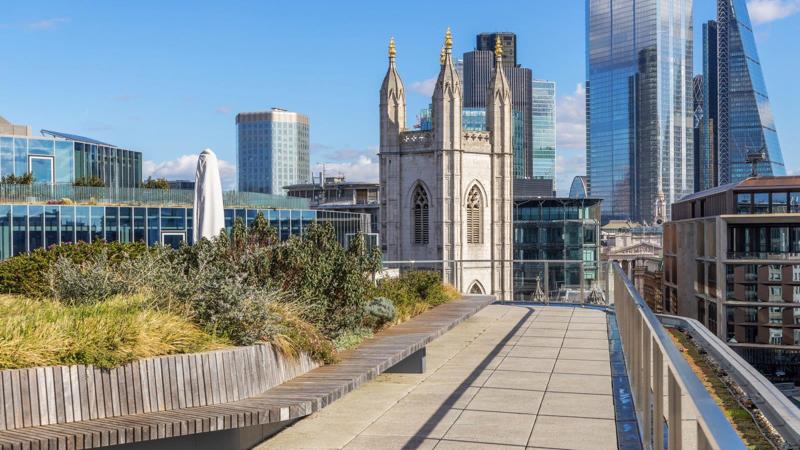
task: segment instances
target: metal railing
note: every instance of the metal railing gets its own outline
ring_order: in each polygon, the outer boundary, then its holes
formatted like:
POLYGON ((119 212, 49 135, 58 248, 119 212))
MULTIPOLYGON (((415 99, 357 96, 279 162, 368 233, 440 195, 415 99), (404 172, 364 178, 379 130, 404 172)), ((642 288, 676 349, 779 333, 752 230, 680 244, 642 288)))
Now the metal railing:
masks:
POLYGON ((608 304, 611 299, 608 272, 609 265, 605 262, 589 262, 578 260, 537 260, 523 259, 501 260, 466 260, 423 260, 383 261, 383 270, 389 276, 394 272, 417 270, 435 271, 441 273, 443 280, 468 293, 474 281, 480 281, 484 294, 492 294, 492 287, 485 283, 486 278, 475 277, 475 273, 481 270, 497 270, 501 262, 511 269, 511 274, 513 297, 497 299, 505 301, 521 301, 532 303, 608 304))
MULTIPOLYGON (((39 204, 56 203, 68 200, 77 204, 116 205, 192 206, 194 191, 186 189, 149 189, 143 188, 75 186, 69 183, 57 183, 51 184, 35 183, 30 185, 0 184, 0 203, 12 203, 39 204)), ((309 199, 280 196, 253 192, 228 191, 223 193, 223 202, 226 207, 244 207, 274 209, 309 209, 309 199)))
POLYGON ((678 450, 685 448, 734 450, 747 448, 722 411, 688 364, 657 317, 644 301, 618 264, 613 264, 614 305, 642 441, 644 448, 678 450), (665 440, 665 426, 667 431, 665 440))

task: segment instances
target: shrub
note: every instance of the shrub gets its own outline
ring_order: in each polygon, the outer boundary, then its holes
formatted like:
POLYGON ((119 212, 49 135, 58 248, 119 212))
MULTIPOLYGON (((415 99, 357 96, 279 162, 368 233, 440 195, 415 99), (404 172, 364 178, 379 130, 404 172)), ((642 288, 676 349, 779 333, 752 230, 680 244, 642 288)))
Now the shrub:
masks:
POLYGON ((124 293, 131 293, 135 290, 134 285, 120 275, 120 273, 112 269, 107 255, 105 252, 91 256, 88 260, 78 263, 62 255, 48 270, 48 276, 52 297, 66 304, 71 305, 86 303, 94 303, 124 293))
POLYGON ((73 186, 77 186, 79 187, 83 186, 88 187, 105 187, 106 185, 105 181, 101 178, 96 176, 89 176, 87 177, 79 177, 73 182, 73 186))
POLYGON ((44 249, 40 248, 30 253, 25 253, 0 262, 0 293, 17 294, 38 298, 47 297, 52 293, 48 276, 50 269, 59 259, 63 257, 80 264, 101 253, 106 253, 110 265, 114 266, 122 261, 136 258, 148 251, 144 243, 127 243, 95 241, 90 244, 82 242, 70 245, 57 245, 44 249))
POLYGON ((392 301, 396 309, 396 317, 395 321, 402 322, 422 313, 431 308, 458 298, 459 294, 453 287, 442 283, 440 274, 430 271, 411 271, 403 273, 399 278, 389 278, 381 280, 374 291, 375 296, 388 298, 392 301))
POLYGON ((353 330, 349 330, 339 335, 333 342, 333 344, 338 351, 350 350, 359 346, 364 340, 373 336, 373 331, 368 328, 360 328, 353 330))
POLYGON ((0 369, 50 365, 91 364, 105 368, 114 367, 137 359, 160 355, 205 351, 229 345, 226 340, 210 335, 186 319, 172 312, 153 308, 143 296, 119 296, 103 302, 70 306, 49 300, 35 300, 12 296, 0 296, 0 358, 0 369))
POLYGON ((384 297, 379 297, 372 300, 368 303, 366 308, 365 325, 375 330, 379 329, 388 323, 390 323, 396 319, 396 310, 392 301, 384 297))

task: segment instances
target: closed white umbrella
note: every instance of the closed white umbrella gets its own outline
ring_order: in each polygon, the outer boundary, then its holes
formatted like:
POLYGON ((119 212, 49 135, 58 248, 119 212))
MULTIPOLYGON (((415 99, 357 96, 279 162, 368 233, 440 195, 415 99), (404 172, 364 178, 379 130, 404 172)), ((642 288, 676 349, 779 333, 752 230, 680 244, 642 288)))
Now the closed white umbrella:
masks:
POLYGON ((193 233, 194 243, 205 237, 210 239, 220 234, 221 230, 225 227, 222 188, 217 157, 211 149, 206 149, 200 154, 197 165, 195 183, 193 218, 193 233))

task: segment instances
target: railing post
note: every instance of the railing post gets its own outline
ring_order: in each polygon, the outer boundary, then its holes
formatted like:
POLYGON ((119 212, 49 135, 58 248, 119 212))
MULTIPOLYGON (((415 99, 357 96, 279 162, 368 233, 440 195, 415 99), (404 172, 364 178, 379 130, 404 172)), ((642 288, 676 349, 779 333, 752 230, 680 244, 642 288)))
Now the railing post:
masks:
POLYGON ((682 394, 681 389, 676 379, 672 369, 668 367, 668 414, 669 418, 668 422, 669 430, 668 448, 671 450, 682 450, 682 410, 681 412, 682 394))
POLYGON ((654 337, 652 343, 653 355, 653 374, 654 396, 654 423, 653 427, 654 439, 654 450, 664 450, 664 432, 663 428, 664 420, 664 384, 663 361, 663 354, 654 337))
POLYGON ((652 441, 651 400, 651 349, 650 345, 651 341, 651 334, 647 324, 643 317, 641 320, 642 348, 642 381, 640 394, 642 401, 642 418, 645 446, 645 448, 649 448, 652 441))

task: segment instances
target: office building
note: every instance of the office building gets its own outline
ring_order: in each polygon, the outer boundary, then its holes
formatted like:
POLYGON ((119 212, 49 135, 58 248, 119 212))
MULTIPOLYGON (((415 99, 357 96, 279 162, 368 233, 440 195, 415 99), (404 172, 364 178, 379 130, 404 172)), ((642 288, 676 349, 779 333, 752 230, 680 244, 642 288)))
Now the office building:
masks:
POLYGON ((534 199, 521 197, 515 192, 513 225, 514 239, 513 251, 514 259, 514 300, 530 300, 539 292, 554 300, 578 301, 586 298, 598 278, 598 266, 600 258, 600 199, 549 198, 534 199))
POLYGON ((695 148, 697 153, 695 157, 695 191, 699 192, 719 185, 718 130, 718 104, 719 100, 718 91, 717 42, 717 21, 709 21, 704 23, 702 31, 703 39, 702 47, 703 57, 702 93, 695 92, 695 96, 702 98, 702 114, 699 118, 695 115, 696 136, 695 148))
POLYGON ((299 113, 274 108, 270 111, 262 112, 240 113, 236 115, 237 133, 237 157, 238 187, 240 191, 265 193, 277 195, 285 195, 284 186, 310 182, 310 158, 309 121, 307 117, 299 113))
POLYGON ((781 378, 780 371, 795 380, 800 373, 800 256, 800 176, 751 178, 693 194, 673 204, 672 221, 664 225, 664 309, 670 313, 697 319, 720 338, 727 342, 749 362, 770 378, 781 378))
POLYGON ((719 185, 739 181, 750 176, 752 169, 747 159, 749 153, 764 152, 766 159, 758 164, 757 170, 760 175, 771 176, 785 175, 785 169, 773 114, 747 8, 740 0, 717 0, 717 64, 718 80, 718 125, 719 185))
POLYGON ((442 278, 464 293, 489 294, 508 299, 512 294, 512 168, 513 164, 511 88, 502 63, 502 46, 498 43, 495 53, 495 70, 483 96, 489 102, 484 106, 487 131, 464 130, 461 81, 456 70, 452 55, 452 39, 449 29, 445 38, 444 53, 432 98, 431 118, 432 130, 406 130, 405 88, 397 70, 394 41, 389 42, 388 68, 380 89, 380 211, 381 241, 385 257, 392 261, 425 260, 465 261, 457 267, 448 265, 442 269, 442 278), (491 265, 474 262, 492 260, 491 265))
POLYGON ((476 50, 464 53, 463 60, 463 104, 464 108, 486 109, 487 91, 495 69, 495 62, 494 51, 498 38, 504 53, 503 61, 505 74, 512 93, 512 110, 520 114, 523 121, 523 138, 522 145, 519 150, 515 149, 514 159, 515 163, 514 174, 515 178, 531 178, 533 173, 532 112, 532 71, 516 63, 516 36, 512 33, 482 33, 476 39, 477 43, 476 50), (506 50, 514 54, 506 61, 505 57, 506 50))
POLYGON ((292 185, 284 187, 289 197, 294 197, 308 199, 312 209, 321 210, 344 211, 371 215, 372 233, 379 233, 378 213, 380 208, 379 189, 379 184, 366 182, 349 182, 342 176, 326 176, 320 174, 320 181, 314 180, 310 183, 292 185))
POLYGON ((531 178, 555 179, 556 139, 556 85, 555 81, 533 80, 532 85, 532 166, 531 178))
POLYGON ((0 135, 21 136, 31 136, 31 130, 30 126, 24 125, 17 125, 13 124, 5 119, 4 117, 0 116, 0 135))
POLYGON ((704 185, 707 175, 704 170, 704 153, 703 144, 705 107, 704 90, 704 79, 703 75, 696 75, 693 79, 693 139, 694 153, 693 151, 695 172, 694 173, 693 188, 695 192, 707 189, 704 185))
POLYGON ((38 137, 20 134, 14 135, 0 135, 0 176, 12 175, 21 176, 31 172, 35 183, 51 184, 56 183, 71 184, 81 178, 96 177, 102 179, 109 188, 132 188, 142 186, 142 153, 121 148, 89 138, 61 132, 42 130, 42 136, 38 137))
POLYGON ((587 176, 590 196, 603 199, 603 220, 620 219, 658 224, 669 212, 669 204, 694 191, 693 169, 692 8, 692 0, 587 0, 587 176))

